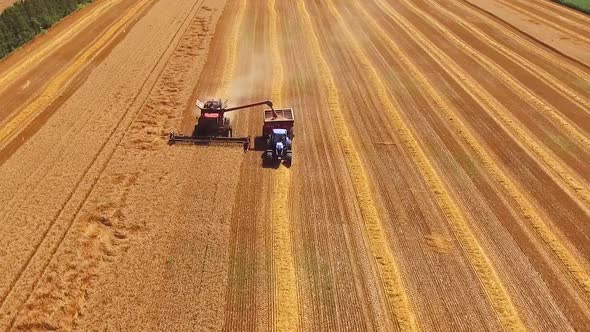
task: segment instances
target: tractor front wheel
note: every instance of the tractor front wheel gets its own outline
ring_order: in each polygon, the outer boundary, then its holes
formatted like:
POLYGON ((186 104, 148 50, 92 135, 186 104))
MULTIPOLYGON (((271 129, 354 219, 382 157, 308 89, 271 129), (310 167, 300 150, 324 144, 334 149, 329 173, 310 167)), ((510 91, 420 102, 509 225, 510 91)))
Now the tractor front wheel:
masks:
POLYGON ((272 151, 266 151, 263 155, 263 163, 266 165, 270 164, 273 160, 273 155, 272 151))

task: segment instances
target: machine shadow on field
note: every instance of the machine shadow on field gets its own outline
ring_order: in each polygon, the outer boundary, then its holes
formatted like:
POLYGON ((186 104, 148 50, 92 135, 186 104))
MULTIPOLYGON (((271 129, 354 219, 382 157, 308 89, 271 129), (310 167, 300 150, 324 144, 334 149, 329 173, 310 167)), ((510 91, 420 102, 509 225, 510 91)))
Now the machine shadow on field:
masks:
POLYGON ((263 158, 261 154, 261 164, 262 168, 269 169, 271 169, 278 170, 282 163, 282 162, 264 163, 262 160, 263 158))

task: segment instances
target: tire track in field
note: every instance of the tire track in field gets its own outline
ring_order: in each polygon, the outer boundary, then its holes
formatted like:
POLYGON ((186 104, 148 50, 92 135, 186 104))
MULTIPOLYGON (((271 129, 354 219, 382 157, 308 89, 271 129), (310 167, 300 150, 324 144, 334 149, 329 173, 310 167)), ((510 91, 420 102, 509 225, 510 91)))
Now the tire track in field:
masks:
MULTIPOLYGON (((65 202, 56 214, 40 241, 35 247, 24 266, 20 270, 0 304, 0 312, 4 312, 3 308, 12 291, 23 275, 45 241, 50 231, 55 225, 92 169, 96 166, 98 173, 92 180, 82 199, 75 208, 75 212, 68 221, 68 225, 52 249, 50 254, 28 295, 26 300, 22 303, 16 313, 20 312, 36 288, 44 272, 53 258, 59 247, 65 238, 74 221, 79 214, 82 207, 87 200, 96 184, 102 175, 114 153, 123 140, 138 113, 143 107, 147 99, 140 101, 141 105, 128 117, 134 106, 140 99, 144 91, 147 91, 147 96, 149 96, 162 72, 156 73, 159 67, 164 68, 168 60, 162 61, 173 45, 182 29, 182 25, 172 39, 165 50, 160 57, 129 106, 121 116, 111 132, 79 180, 65 202), (106 148, 112 141, 114 138, 114 147, 108 152, 105 160, 103 164, 97 166, 97 161, 102 155, 106 148), (123 132, 117 140, 116 134, 121 128, 123 132), (132 119, 127 123, 123 123, 126 118, 132 119), (148 88, 148 82, 153 81, 152 86, 148 88)), ((126 16, 131 15, 135 17, 144 13, 147 8, 158 0, 141 0, 126 16)), ((189 19, 193 13, 201 7, 204 1, 196 2, 193 8, 186 16, 185 21, 189 19)), ((10 327, 14 324, 16 316, 10 321, 10 327)))
MULTIPOLYGON (((259 310, 257 300, 257 241, 258 211, 248 210, 245 206, 257 209, 265 199, 260 192, 263 186, 252 169, 251 163, 252 159, 246 153, 240 169, 238 188, 234 200, 244 207, 234 207, 231 218, 231 245, 229 260, 226 308, 223 331, 254 330, 257 326, 257 321, 259 310), (247 192, 248 196, 240 194, 247 192)), ((236 56, 238 50, 244 54, 248 53, 260 43, 256 28, 260 19, 265 14, 257 12, 256 2, 239 0, 232 2, 237 3, 237 11, 234 16, 227 13, 227 18, 233 20, 234 24, 229 29, 228 37, 230 50, 226 54, 225 60, 221 66, 223 70, 219 75, 223 77, 225 84, 217 88, 217 92, 222 91, 219 97, 232 98, 231 89, 232 81, 248 76, 249 71, 258 71, 251 55, 241 57, 240 62, 248 63, 247 70, 238 70, 236 56), (245 19, 250 16, 250 20, 245 19)), ((253 79, 244 79, 244 90, 239 92, 239 98, 245 95, 259 95, 253 79)), ((244 127, 249 128, 248 112, 236 114, 241 119, 244 113, 244 127)), ((237 130, 236 121, 232 119, 234 124, 234 135, 237 130)), ((202 93, 198 87, 195 91, 202 93)), ((227 44, 224 40, 222 44, 227 44)))
MULTIPOLYGON (((590 139, 579 130, 576 125, 565 119, 546 103, 543 99, 532 92, 517 79, 503 69, 485 55, 479 52, 469 45, 464 42, 453 33, 440 24, 436 19, 424 13, 411 2, 404 1, 409 9, 424 20, 429 22, 433 26, 437 28, 440 33, 445 35, 447 39, 456 45, 467 55, 475 59, 494 74, 494 75, 502 80, 506 86, 514 90, 525 100, 529 103, 545 113, 553 120, 560 125, 564 131, 573 137, 587 149, 590 147, 590 139)), ((436 47, 431 43, 432 47, 436 47)))
MULTIPOLYGON (((530 8, 534 8, 534 10, 545 14, 550 17, 549 20, 554 20, 560 23, 566 23, 580 30, 585 33, 590 33, 589 25, 590 21, 586 16, 586 24, 582 24, 562 15, 554 15, 557 14, 553 11, 546 9, 543 4, 547 4, 544 0, 532 2, 517 0, 512 0, 513 1, 511 4, 529 12, 531 12, 530 8)), ((562 13, 564 8, 562 4, 561 9, 562 13)), ((555 6, 554 9, 558 9, 555 6)))
POLYGON ((551 21, 531 12, 530 10, 526 10, 519 7, 511 3, 504 0, 498 0, 498 2, 511 9, 521 14, 526 17, 530 17, 539 22, 541 22, 553 28, 566 34, 567 35, 589 44, 590 44, 590 39, 575 31, 571 29, 557 24, 551 21))
POLYGON ((542 0, 544 1, 537 2, 540 6, 544 6, 551 7, 556 10, 562 13, 569 15, 569 16, 579 18, 583 20, 588 20, 588 18, 587 14, 582 13, 575 9, 568 7, 553 0, 542 0))
MULTIPOLYGON (((98 44, 102 48, 106 42, 107 44, 111 39, 111 35, 117 31, 116 27, 121 26, 125 24, 139 13, 143 9, 145 9, 148 4, 155 0, 144 0, 130 10, 128 14, 124 16, 121 20, 117 22, 118 24, 109 30, 110 34, 105 34, 101 40, 103 42, 98 44)), ((27 262, 25 266, 18 275, 17 279, 12 283, 6 294, 2 297, 2 301, 0 304, 0 309, 2 308, 10 292, 20 276, 24 271, 32 258, 50 230, 53 224, 52 223, 45 232, 39 245, 37 245, 33 253, 27 262)), ((64 204, 58 213, 59 214, 63 209, 72 196, 78 185, 76 185, 73 190, 70 196, 64 204)), ((58 159, 58 158, 54 160, 54 164, 58 159)), ((39 183, 38 181, 34 187, 39 183)), ((53 219, 56 220, 57 216, 53 219)))
POLYGON ((462 122, 446 100, 428 80, 415 64, 394 42, 380 26, 373 19, 362 13, 374 31, 378 32, 382 40, 408 70, 411 75, 431 99, 442 113, 441 119, 446 119, 458 137, 461 137, 474 152, 483 166, 500 186, 505 189, 508 195, 516 202, 524 217, 531 225, 538 235, 549 247, 571 274, 574 280, 589 297, 590 293, 590 278, 583 265, 573 253, 559 240, 560 236, 555 234, 550 227, 537 212, 538 208, 531 204, 526 194, 526 190, 511 180, 504 170, 499 167, 492 156, 487 152, 486 148, 480 145, 469 127, 462 122))
POLYGON ((80 69, 109 46, 110 41, 116 38, 121 29, 131 21, 139 11, 147 5, 148 1, 142 1, 136 5, 123 17, 116 23, 98 40, 78 57, 74 61, 69 67, 52 80, 40 95, 36 99, 19 111, 17 115, 8 122, 4 127, 0 128, 0 148, 20 129, 21 129, 29 123, 41 112, 51 104, 59 95, 62 90, 74 76, 78 73, 80 69))
POLYGON ((2 74, 0 77, 0 91, 4 91, 17 77, 22 75, 30 66, 41 61, 41 60, 50 56, 56 48, 75 37, 80 31, 86 28, 101 17, 102 14, 123 0, 107 0, 96 6, 90 12, 61 35, 45 45, 45 46, 35 50, 33 54, 29 54, 7 72, 2 74))
POLYGON ((339 134, 339 140, 349 171, 364 222, 367 230, 370 249, 377 263, 377 267, 384 289, 389 311, 393 319, 402 330, 418 330, 418 324, 401 280, 399 268, 389 247, 387 238, 374 201, 372 197, 369 180, 359 155, 355 147, 343 115, 336 86, 328 64, 322 53, 320 44, 310 16, 303 0, 297 2, 299 10, 304 20, 303 30, 309 37, 310 47, 319 68, 323 82, 327 90, 329 110, 332 115, 333 123, 339 134))
MULTIPOLYGON (((511 29, 504 25, 507 25, 522 33, 524 33, 503 20, 503 24, 481 13, 482 11, 496 18, 497 17, 472 4, 461 1, 455 3, 455 4, 476 17, 483 22, 485 22, 496 30, 503 33, 512 40, 516 41, 525 48, 555 65, 555 66, 560 67, 585 80, 590 81, 590 75, 588 72, 581 70, 567 61, 565 61, 556 57, 554 52, 547 51, 545 47, 539 47, 539 45, 531 42, 518 33, 513 32, 511 29)), ((571 60, 570 56, 564 55, 569 60, 571 60)), ((533 40, 538 41, 535 37, 531 37, 533 40)), ((540 42, 541 46, 546 44, 540 42)), ((525 35, 529 36, 526 32, 525 35)), ((564 54, 558 53, 560 55, 564 54)))
POLYGON ((239 41, 239 37, 240 27, 244 19, 244 15, 246 10, 246 6, 247 0, 238 0, 239 4, 237 16, 236 21, 231 32, 231 36, 227 43, 229 46, 227 50, 227 54, 226 59, 224 65, 223 73, 223 77, 221 85, 221 91, 216 95, 223 96, 228 96, 231 85, 234 75, 236 64, 237 53, 237 49, 239 41))
MULTIPOLYGON (((472 96, 487 106, 483 109, 492 110, 496 116, 491 116, 501 121, 500 125, 507 131, 519 138, 514 140, 519 144, 524 144, 529 150, 534 152, 541 160, 539 164, 556 182, 587 213, 590 205, 590 193, 586 184, 575 176, 575 172, 554 158, 553 153, 548 151, 537 142, 522 123, 510 115, 510 111, 505 108, 496 98, 483 88, 453 60, 432 43, 405 18, 395 14, 395 10, 382 0, 377 1, 390 18, 396 21, 398 25, 415 40, 420 47, 426 52, 452 77, 472 96), (565 182, 565 186, 559 183, 565 182)), ((420 16, 432 23, 443 34, 444 28, 431 19, 420 16)), ((496 66, 487 61, 486 66, 496 66)), ((409 6, 413 6, 409 2, 405 2, 409 6)), ((500 71, 497 75, 503 75, 500 71)))
MULTIPOLYGON (((443 210, 456 237, 466 251, 486 291, 490 297, 491 304, 498 315, 504 327, 511 330, 523 330, 524 326, 512 301, 495 270, 492 263, 487 256, 470 228, 469 222, 461 212, 460 208, 454 200, 424 151, 418 139, 398 111, 399 107, 397 100, 392 100, 388 95, 387 88, 368 58, 364 53, 361 46, 347 27, 331 0, 327 2, 331 11, 346 33, 352 49, 355 55, 364 68, 367 75, 373 83, 373 87, 397 134, 414 160, 420 172, 435 196, 438 204, 443 210)), ((365 21, 372 20, 363 8, 361 15, 366 16, 365 21)), ((373 29, 379 29, 376 25, 373 29)), ((401 56, 406 56, 399 52, 401 56)))
MULTIPOLYGON (((272 202, 273 266, 273 271, 275 283, 273 319, 274 327, 277 331, 297 331, 299 327, 298 291, 293 250, 292 227, 289 214, 289 191, 291 187, 291 172, 288 168, 280 166, 275 175, 272 202)), ((269 9, 271 54, 273 83, 272 88, 272 99, 276 104, 281 105, 282 99, 284 75, 279 46, 278 24, 275 0, 269 0, 268 5, 269 9)))
MULTIPOLYGON (((35 191, 46 178, 55 164, 60 160, 60 156, 66 151, 67 144, 63 144, 70 141, 72 137, 76 137, 84 134, 83 130, 90 119, 89 117, 79 117, 73 121, 72 127, 76 129, 61 136, 59 140, 51 151, 47 151, 46 158, 42 158, 40 162, 35 163, 35 166, 30 174, 23 183, 17 185, 18 190, 12 195, 2 212, 0 216, 0 231, 6 231, 5 227, 9 227, 10 223, 1 223, 4 221, 27 202, 26 198, 30 192, 35 191), (54 153, 54 158, 50 158, 51 153, 54 153)), ((111 48, 119 42, 135 24, 135 22, 126 25, 126 30, 119 34, 108 42, 108 46, 97 52, 97 55, 92 58, 91 62, 100 61, 109 54, 111 48)), ((51 103, 48 110, 43 111, 53 113, 57 108, 61 106, 63 102, 51 103)), ((14 153, 14 149, 6 152, 2 157, 7 159, 10 154, 14 153)), ((69 82, 67 90, 73 85, 78 85, 83 83, 69 82)), ((78 76, 85 76, 84 72, 89 68, 85 68, 78 76)), ((104 34, 100 34, 96 39, 97 40, 104 34)), ((17 142, 22 144, 26 138, 22 137, 23 142, 17 142)), ((60 94, 59 99, 65 99, 60 94)), ((5 160, 0 160, 1 166, 5 160)), ((7 288, 6 292, 11 290, 7 288)), ((80 79, 76 76, 76 80, 80 79)), ((74 90, 78 87, 74 87, 74 90)))
MULTIPOLYGON (((369 246, 364 226, 347 166, 340 147, 337 130, 333 128, 332 114, 327 110, 327 98, 313 52, 308 45, 309 36, 301 28, 304 24, 295 0, 288 3, 276 1, 279 18, 294 13, 291 19, 280 20, 280 41, 282 61, 285 69, 285 85, 283 101, 296 104, 299 137, 295 144, 297 166, 291 169, 292 174, 290 211, 294 242, 294 250, 299 294, 300 330, 338 330, 350 328, 373 330, 381 326, 392 328, 395 323, 389 317, 386 300, 369 246), (347 246, 345 240, 347 234, 353 241, 347 246)), ((323 15, 323 10, 308 1, 309 14, 315 19, 319 15, 323 15)), ((322 32, 318 36, 323 44, 324 26, 320 25, 316 29, 322 32)))
POLYGON ((469 7, 488 18, 496 21, 510 31, 516 31, 515 33, 524 39, 531 45, 531 49, 536 52, 545 49, 549 53, 559 56, 568 60, 563 63, 564 68, 584 68, 585 70, 590 69, 590 64, 581 57, 567 50, 563 50, 557 45, 533 32, 527 31, 526 24, 523 25, 518 23, 503 16, 503 14, 498 13, 492 8, 487 8, 477 0, 464 0, 460 3, 465 6, 469 7))
POLYGON ((453 21, 456 22, 471 32, 481 40, 492 46, 497 50, 523 68, 525 68, 528 72, 541 78, 548 86, 557 88, 560 94, 575 104, 586 112, 590 112, 590 100, 587 96, 583 96, 577 93, 564 84, 559 80, 540 67, 527 60, 527 59, 497 42, 488 35, 480 30, 474 25, 463 19, 451 11, 442 6, 437 1, 428 2, 428 4, 436 7, 436 10, 452 18, 453 21))
MULTIPOLYGON (((134 149, 143 150, 147 141, 153 144, 154 139, 161 141, 162 137, 161 133, 170 117, 160 114, 149 114, 153 110, 159 106, 169 110, 173 107, 170 103, 162 105, 162 94, 174 100, 179 90, 175 86, 184 79, 172 75, 179 71, 179 61, 188 61, 200 56, 199 52, 193 53, 195 30, 202 32, 203 19, 197 15, 201 10, 210 11, 211 9, 204 5, 205 1, 196 1, 188 9, 185 18, 179 17, 181 23, 143 83, 129 106, 122 115, 86 173, 84 177, 92 179, 88 190, 84 191, 84 196, 72 214, 68 225, 44 266, 28 297, 17 311, 28 310, 34 311, 23 321, 17 321, 16 329, 28 329, 30 324, 27 319, 39 320, 45 313, 51 317, 51 313, 42 310, 48 310, 47 289, 41 290, 41 294, 36 294, 35 290, 42 289, 41 280, 46 273, 51 262, 77 220, 84 213, 82 210, 100 182, 109 184, 109 176, 105 171, 121 145, 129 142, 134 149), (151 139, 138 139, 137 132, 151 137, 151 139), (35 300, 45 306, 41 308, 34 306, 35 300), (105 155, 104 162, 99 162, 100 154, 105 155), (150 121, 140 119, 147 113, 150 121), (96 165, 98 169, 95 173, 92 168, 96 165)), ((110 248, 108 252, 86 258, 82 261, 91 260, 90 264, 76 265, 71 278, 66 279, 66 286, 59 282, 56 287, 63 293, 58 299, 51 297, 48 303, 59 301, 61 306, 79 309, 79 300, 87 291, 89 280, 98 268, 101 259, 115 255, 110 248), (84 282, 85 289, 80 289, 79 281, 84 282), (91 271, 86 266, 91 267, 91 271)), ((123 183, 115 183, 114 186, 123 186, 123 194, 101 197, 103 202, 106 202, 117 210, 126 199, 130 185, 134 183, 138 173, 115 173, 117 179, 123 177, 123 183)), ((113 232, 111 236, 119 240, 124 239, 128 236, 114 225, 104 225, 113 232)), ((101 239, 95 231, 92 235, 86 234, 87 238, 82 243, 83 247, 91 246, 101 239)), ((93 219, 103 212, 99 207, 89 211, 93 219)), ((197 44, 201 43, 206 37, 202 37, 197 44)), ((94 223, 103 223, 96 219, 94 223)), ((118 218, 115 212, 114 219, 118 218)))
MULTIPOLYGON (((5 207, 10 206, 10 208, 5 208, 0 215, 0 223, 14 211, 20 208, 25 201, 22 199, 18 201, 16 196, 22 195, 35 190, 52 168, 53 166, 60 158, 58 157, 51 160, 49 158, 50 153, 46 153, 47 157, 37 164, 37 165, 31 173, 31 175, 24 184, 18 185, 21 189, 15 193, 5 207), (14 206, 15 200, 21 204, 14 206)), ((70 140, 70 138, 81 134, 84 126, 79 124, 88 122, 89 118, 79 118, 74 122, 73 127, 78 129, 75 131, 66 134, 61 137, 60 141, 55 144, 58 156, 62 154, 67 144, 60 144, 70 140)), ((94 61, 98 56, 99 59, 106 49, 102 49, 96 53, 97 55, 90 60, 90 62, 94 61)), ((125 31, 123 34, 119 34, 108 43, 110 45, 115 40, 126 34, 125 31)), ((78 54, 80 54, 93 45, 89 45, 78 54)), ((0 165, 2 165, 5 160, 0 160, 0 165)), ((68 82, 67 86, 71 86, 70 82, 68 82)), ((13 152, 6 152, 7 154, 11 154, 13 152)), ((50 103, 52 109, 54 105, 50 103)), ((8 158, 5 154, 3 157, 8 158)))
POLYGON ((10 218, 15 212, 20 210, 27 201, 28 194, 35 191, 43 182, 61 158, 71 138, 76 137, 83 134, 83 131, 90 118, 83 118, 75 122, 74 127, 78 128, 76 131, 63 135, 61 140, 56 145, 60 149, 54 156, 54 158, 50 158, 51 151, 47 153, 47 158, 40 162, 27 179, 24 184, 20 185, 20 190, 15 193, 7 204, 3 206, 3 212, 0 216, 0 233, 4 230, 3 226, 9 224, 8 218, 10 218))

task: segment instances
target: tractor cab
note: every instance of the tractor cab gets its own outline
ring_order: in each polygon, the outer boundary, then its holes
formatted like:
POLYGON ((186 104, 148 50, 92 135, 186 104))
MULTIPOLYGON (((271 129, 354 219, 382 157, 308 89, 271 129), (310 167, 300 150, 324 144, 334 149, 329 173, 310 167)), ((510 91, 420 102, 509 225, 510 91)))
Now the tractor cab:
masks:
POLYGON ((289 139, 288 135, 288 131, 285 129, 273 129, 273 132, 271 138, 271 144, 275 145, 280 144, 285 147, 291 145, 290 139, 289 139))
POLYGON ((263 156, 265 163, 270 163, 274 161, 281 161, 283 160, 290 165, 292 157, 291 146, 291 141, 289 137, 287 129, 272 129, 272 133, 269 138, 268 143, 268 147, 266 151, 263 156))
POLYGON ((276 147, 274 152, 278 159, 282 159, 284 155, 285 150, 291 145, 290 139, 288 138, 288 134, 286 129, 274 129, 271 138, 271 146, 276 147))
POLYGON ((263 156, 263 164, 272 164, 278 161, 284 161, 287 165, 291 165, 292 159, 292 144, 294 119, 293 110, 289 108, 290 109, 268 109, 264 111, 264 116, 263 135, 266 139, 267 146, 263 156))

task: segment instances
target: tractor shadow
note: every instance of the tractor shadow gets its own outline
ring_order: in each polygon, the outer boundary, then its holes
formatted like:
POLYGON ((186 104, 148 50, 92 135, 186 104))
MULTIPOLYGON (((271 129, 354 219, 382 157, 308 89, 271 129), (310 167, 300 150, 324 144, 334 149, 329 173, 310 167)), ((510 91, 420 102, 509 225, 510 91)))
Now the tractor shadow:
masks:
POLYGON ((282 162, 281 161, 275 162, 264 162, 262 155, 261 158, 261 162, 262 168, 269 169, 273 169, 278 170, 282 162))
POLYGON ((263 157, 261 154, 261 162, 262 168, 269 169, 273 169, 278 170, 281 166, 282 165, 287 168, 291 168, 291 165, 283 161, 268 162, 264 162, 263 157))

